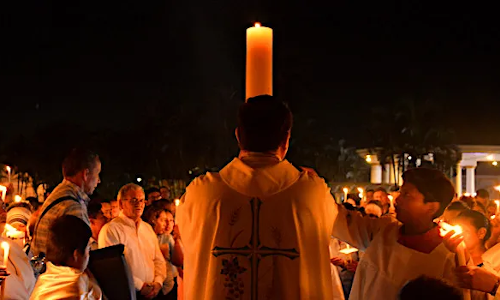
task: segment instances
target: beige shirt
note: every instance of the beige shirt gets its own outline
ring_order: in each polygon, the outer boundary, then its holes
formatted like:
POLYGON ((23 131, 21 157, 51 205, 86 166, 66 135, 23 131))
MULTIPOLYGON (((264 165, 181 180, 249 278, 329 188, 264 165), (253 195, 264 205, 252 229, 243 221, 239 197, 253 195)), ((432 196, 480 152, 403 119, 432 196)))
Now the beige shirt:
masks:
POLYGON ((126 216, 121 212, 119 216, 108 223, 102 229, 98 237, 99 248, 103 248, 114 245, 121 244, 125 245, 124 256, 132 272, 134 283, 136 290, 141 290, 145 282, 146 283, 156 282, 162 285, 166 277, 166 263, 161 252, 156 234, 150 225, 144 221, 140 220, 137 227, 134 221, 126 216))

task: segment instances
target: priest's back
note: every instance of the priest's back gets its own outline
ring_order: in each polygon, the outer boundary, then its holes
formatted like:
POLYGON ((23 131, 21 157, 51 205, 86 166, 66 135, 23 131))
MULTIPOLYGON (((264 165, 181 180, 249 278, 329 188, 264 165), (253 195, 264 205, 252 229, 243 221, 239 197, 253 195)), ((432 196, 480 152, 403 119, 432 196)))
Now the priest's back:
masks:
POLYGON ((324 181, 316 175, 300 171, 287 161, 263 154, 255 154, 248 157, 236 158, 218 173, 209 173, 194 180, 187 189, 179 207, 177 219, 184 245, 184 291, 186 300, 223 299, 333 299, 333 294, 329 255, 329 242, 336 212, 334 201, 324 181))

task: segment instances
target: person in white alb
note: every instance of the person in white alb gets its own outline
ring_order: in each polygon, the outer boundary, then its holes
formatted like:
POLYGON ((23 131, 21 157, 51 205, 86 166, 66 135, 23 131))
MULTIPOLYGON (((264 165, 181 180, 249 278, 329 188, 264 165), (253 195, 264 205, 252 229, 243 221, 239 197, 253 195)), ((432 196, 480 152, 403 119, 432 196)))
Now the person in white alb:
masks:
POLYGON ((137 291, 137 299, 154 299, 159 293, 166 276, 166 263, 161 252, 156 234, 149 224, 141 220, 145 205, 145 197, 144 190, 136 184, 131 183, 122 187, 119 192, 117 197, 119 205, 122 210, 118 217, 114 219, 103 227, 99 235, 98 242, 100 248, 121 244, 125 246, 125 258, 132 272, 135 287, 137 291))

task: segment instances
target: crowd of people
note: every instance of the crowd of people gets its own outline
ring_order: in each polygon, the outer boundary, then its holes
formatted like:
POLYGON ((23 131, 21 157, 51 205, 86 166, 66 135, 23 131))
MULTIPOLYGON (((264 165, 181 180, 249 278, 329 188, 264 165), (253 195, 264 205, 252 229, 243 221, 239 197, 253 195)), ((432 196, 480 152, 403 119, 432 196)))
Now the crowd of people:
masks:
POLYGON ((485 190, 479 190, 475 196, 457 197, 454 186, 441 171, 425 168, 410 169, 404 173, 402 186, 388 191, 382 187, 366 190, 363 200, 351 194, 343 203, 336 202, 323 179, 311 169, 295 167, 285 159, 289 146, 293 117, 287 106, 272 96, 260 96, 248 100, 239 110, 236 135, 240 149, 240 155, 218 172, 205 174, 193 180, 177 204, 170 197, 168 187, 159 187, 146 190, 134 183, 125 184, 118 192, 115 200, 90 199, 100 181, 101 161, 97 153, 75 148, 62 163, 63 180, 42 203, 12 203, 7 208, 4 233, 11 227, 25 233, 22 245, 7 235, 1 239, 11 244, 11 254, 4 270, 5 299, 120 299, 103 288, 105 284, 89 267, 89 259, 101 251, 123 245, 123 255, 130 283, 119 288, 133 290, 130 299, 253 299, 495 299, 500 283, 500 224, 498 208, 485 190), (441 222, 461 226, 462 232, 441 232, 441 222), (461 263, 457 255, 464 244, 465 263, 461 263))

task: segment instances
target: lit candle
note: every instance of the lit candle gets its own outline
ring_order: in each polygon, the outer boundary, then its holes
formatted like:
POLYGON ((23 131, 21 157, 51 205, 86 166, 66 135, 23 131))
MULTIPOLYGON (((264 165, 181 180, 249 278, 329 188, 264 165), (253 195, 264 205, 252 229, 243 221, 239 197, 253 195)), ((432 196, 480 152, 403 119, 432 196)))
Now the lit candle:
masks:
MULTIPOLYGON (((449 232, 452 230, 456 233, 451 237, 454 237, 463 233, 461 226, 457 225, 453 226, 445 222, 440 222, 439 224, 440 228, 440 232, 441 236, 445 236, 449 232)), ((457 253, 458 265, 461 266, 466 266, 465 251, 465 243, 462 241, 457 247, 457 253)), ((464 300, 469 300, 471 299, 470 290, 464 288, 463 292, 464 296, 464 300)))
POLYGON ((247 43, 246 66, 246 99, 261 95, 272 95, 272 79, 273 74, 272 70, 273 32, 271 28, 261 26, 260 23, 255 23, 255 26, 247 29, 247 43))
POLYGON ((343 188, 344 198, 344 202, 345 202, 347 201, 349 189, 346 187, 343 188))
POLYGON ((14 197, 14 201, 17 203, 21 202, 22 201, 22 197, 19 195, 15 195, 14 197))
POLYGON ((339 253, 340 253, 344 254, 348 256, 348 261, 351 262, 352 262, 352 253, 354 253, 360 251, 356 248, 352 247, 348 244, 346 244, 346 248, 340 250, 339 253))
POLYGON ((1 248, 2 248, 4 253, 3 260, 3 267, 7 267, 8 260, 10 247, 9 243, 4 241, 4 242, 1 243, 1 248))
POLYGON ((174 203, 176 207, 180 205, 180 199, 176 199, 175 198, 174 203))
POLYGON ((0 185, 1 198, 3 202, 4 201, 6 196, 7 191, 7 187, 6 187, 2 185, 0 185))
POLYGON ((8 180, 10 184, 11 182, 11 168, 10 166, 6 166, 6 169, 8 173, 8 180))
POLYGON ((392 195, 388 195, 388 199, 390 200, 390 208, 394 209, 394 197, 392 195))

